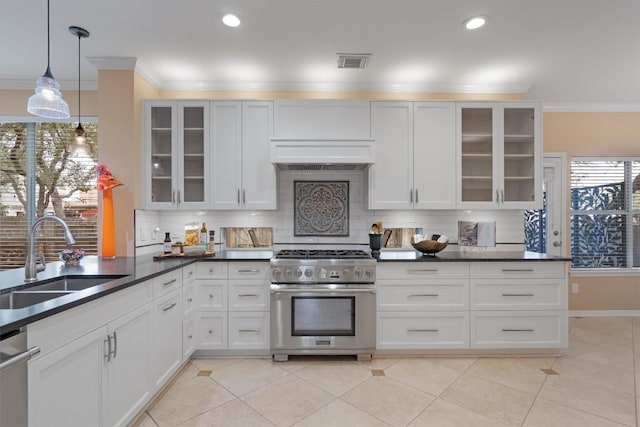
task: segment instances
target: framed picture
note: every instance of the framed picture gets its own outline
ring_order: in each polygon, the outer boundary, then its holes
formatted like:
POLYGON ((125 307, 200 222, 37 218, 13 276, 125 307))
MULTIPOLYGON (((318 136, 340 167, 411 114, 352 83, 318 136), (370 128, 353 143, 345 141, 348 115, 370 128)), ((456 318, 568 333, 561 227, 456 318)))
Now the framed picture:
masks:
POLYGON ((294 181, 294 236, 349 236, 349 181, 294 181))

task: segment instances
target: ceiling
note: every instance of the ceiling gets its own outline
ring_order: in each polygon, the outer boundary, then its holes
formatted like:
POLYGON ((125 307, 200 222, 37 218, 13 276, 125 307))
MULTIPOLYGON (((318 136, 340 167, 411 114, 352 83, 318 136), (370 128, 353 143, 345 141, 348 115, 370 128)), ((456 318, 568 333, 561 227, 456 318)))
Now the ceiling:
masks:
MULTIPOLYGON (((77 88, 77 39, 66 30, 72 24, 87 29, 92 35, 82 41, 82 88, 97 88, 97 71, 86 57, 137 57, 136 70, 162 90, 269 90, 522 93, 549 106, 575 105, 640 107, 640 0, 179 0, 51 0, 51 70, 64 89, 77 88), (373 54, 366 69, 337 69, 337 52, 373 54), (479 14, 490 16, 486 27, 473 31, 464 30, 462 23, 468 17, 479 14), (224 26, 220 19, 226 12, 234 12, 243 22, 237 29, 224 26)), ((31 89, 46 67, 46 0, 39 0, 4 1, 0 23, 0 89, 31 89)))

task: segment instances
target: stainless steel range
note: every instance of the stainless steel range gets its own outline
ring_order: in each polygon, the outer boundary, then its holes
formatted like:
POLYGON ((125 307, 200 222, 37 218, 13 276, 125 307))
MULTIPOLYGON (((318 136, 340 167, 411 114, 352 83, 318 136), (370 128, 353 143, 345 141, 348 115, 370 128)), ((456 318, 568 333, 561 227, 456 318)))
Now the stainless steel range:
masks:
POLYGON ((287 361, 289 355, 336 354, 343 355, 356 354, 359 360, 369 360, 375 348, 376 334, 376 312, 375 261, 368 252, 360 250, 284 250, 276 253, 271 262, 271 350, 275 361, 287 361))

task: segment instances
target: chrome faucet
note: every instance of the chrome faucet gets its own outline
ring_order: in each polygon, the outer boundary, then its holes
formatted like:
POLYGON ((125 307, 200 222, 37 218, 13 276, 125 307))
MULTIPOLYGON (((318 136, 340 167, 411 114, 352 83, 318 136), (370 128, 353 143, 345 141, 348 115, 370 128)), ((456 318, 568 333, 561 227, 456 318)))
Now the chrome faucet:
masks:
POLYGON ((44 254, 40 254, 40 263, 36 263, 35 248, 35 237, 36 231, 42 222, 49 220, 57 222, 64 228, 64 236, 66 244, 69 246, 77 244, 75 238, 71 232, 67 223, 59 217, 52 215, 42 217, 35 221, 31 228, 28 238, 28 250, 25 265, 25 282, 33 282, 37 280, 37 273, 45 270, 46 266, 46 262, 44 254))

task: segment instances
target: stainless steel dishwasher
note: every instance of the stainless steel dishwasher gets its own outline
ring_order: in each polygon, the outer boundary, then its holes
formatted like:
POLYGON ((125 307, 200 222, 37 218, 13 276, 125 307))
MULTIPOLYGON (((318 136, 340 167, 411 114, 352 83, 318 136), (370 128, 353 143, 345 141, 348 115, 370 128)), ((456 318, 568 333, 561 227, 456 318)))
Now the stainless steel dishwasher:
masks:
POLYGON ((28 421, 27 416, 27 380, 27 361, 34 355, 40 352, 38 346, 27 350, 27 335, 24 329, 9 332, 0 336, 0 427, 20 427, 27 426, 28 421))

